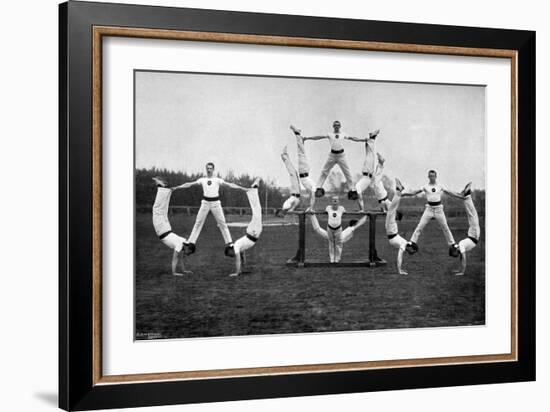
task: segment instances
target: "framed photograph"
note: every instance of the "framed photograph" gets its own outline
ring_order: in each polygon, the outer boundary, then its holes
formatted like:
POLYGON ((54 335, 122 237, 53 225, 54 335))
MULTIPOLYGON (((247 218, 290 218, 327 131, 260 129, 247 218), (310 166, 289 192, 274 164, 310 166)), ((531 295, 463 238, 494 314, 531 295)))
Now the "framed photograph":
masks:
POLYGON ((59 403, 67 411, 524 381, 535 380, 535 32, 524 31, 82 2, 60 4, 60 146, 59 403))

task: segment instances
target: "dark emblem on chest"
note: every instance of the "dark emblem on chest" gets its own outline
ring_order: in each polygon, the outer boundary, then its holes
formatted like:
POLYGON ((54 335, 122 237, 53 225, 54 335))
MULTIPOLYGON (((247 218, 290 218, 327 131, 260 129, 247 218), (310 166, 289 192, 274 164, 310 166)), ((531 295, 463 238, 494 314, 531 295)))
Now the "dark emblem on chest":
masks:
POLYGON ((339 139, 340 135, 339 137, 339 134, 336 134, 335 137, 337 139, 339 139))
POLYGON ((333 213, 332 217, 333 216, 335 219, 337 217, 337 213, 333 213))
POLYGON ((434 188, 431 189, 432 192, 436 192, 436 189, 434 188))
POLYGON ((207 185, 211 185, 212 183, 211 179, 210 181, 209 179, 207 182, 207 185))

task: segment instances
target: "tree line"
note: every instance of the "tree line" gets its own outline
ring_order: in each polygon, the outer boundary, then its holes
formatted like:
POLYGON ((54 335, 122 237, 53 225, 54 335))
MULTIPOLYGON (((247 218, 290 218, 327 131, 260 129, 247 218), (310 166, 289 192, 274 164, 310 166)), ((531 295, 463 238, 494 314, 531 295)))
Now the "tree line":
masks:
MULTIPOLYGON (((141 208, 148 208, 152 206, 156 193, 156 186, 153 181, 153 177, 161 177, 171 187, 187 182, 195 181, 204 175, 200 173, 192 173, 178 172, 165 169, 153 168, 149 169, 135 169, 135 191, 136 207, 141 208)), ((267 208, 279 208, 290 194, 289 188, 279 188, 272 179, 261 180, 259 194, 262 208, 266 208, 266 191, 267 193, 267 208)), ((171 206, 199 206, 203 195, 201 186, 192 186, 191 188, 175 191, 171 199, 171 206)), ((248 199, 242 191, 221 187, 220 195, 224 207, 249 207, 248 199)), ((325 186, 328 194, 335 193, 344 196, 347 191, 345 183, 342 178, 335 173, 330 173, 325 186)), ((225 180, 249 188, 256 177, 246 174, 236 175, 230 171, 225 176, 217 175, 225 180)), ((474 190, 472 196, 478 212, 483 216, 485 211, 485 190, 474 190)), ((425 197, 409 199, 401 205, 401 209, 409 209, 422 208, 425 203, 425 197)), ((463 208, 461 201, 447 196, 445 201, 446 207, 450 209, 459 209, 463 208)), ((364 195, 373 201, 373 208, 377 207, 373 189, 369 187, 364 195)), ((393 193, 389 193, 389 197, 393 198, 393 193)))
MULTIPOLYGON (((155 177, 160 177, 171 187, 177 186, 183 183, 195 181, 204 175, 200 173, 194 173, 178 172, 165 169, 152 168, 150 169, 135 169, 135 194, 136 206, 141 207, 148 206, 152 206, 156 193, 156 186, 151 178, 155 177)), ((275 184, 273 180, 269 179, 262 180, 258 189, 262 207, 265 207, 266 195, 267 193, 267 199, 268 207, 280 207, 284 201, 286 196, 275 184)), ((172 196, 171 201, 171 206, 199 206, 203 196, 202 188, 197 185, 189 188, 175 191, 172 196)), ((221 186, 220 191, 220 195, 223 206, 232 207, 249 207, 248 199, 245 193, 241 191, 221 186)), ((230 171, 225 176, 217 175, 226 181, 237 184, 244 187, 250 187, 256 176, 246 174, 236 175, 230 171)))

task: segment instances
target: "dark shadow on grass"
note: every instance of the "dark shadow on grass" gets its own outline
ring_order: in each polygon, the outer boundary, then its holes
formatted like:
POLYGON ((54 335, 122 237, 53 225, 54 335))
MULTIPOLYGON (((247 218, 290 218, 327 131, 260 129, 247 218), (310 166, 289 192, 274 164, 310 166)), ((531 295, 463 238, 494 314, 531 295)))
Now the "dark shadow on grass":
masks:
POLYGON ((42 400, 44 403, 54 407, 58 407, 58 394, 54 392, 40 392, 34 394, 36 398, 42 400))

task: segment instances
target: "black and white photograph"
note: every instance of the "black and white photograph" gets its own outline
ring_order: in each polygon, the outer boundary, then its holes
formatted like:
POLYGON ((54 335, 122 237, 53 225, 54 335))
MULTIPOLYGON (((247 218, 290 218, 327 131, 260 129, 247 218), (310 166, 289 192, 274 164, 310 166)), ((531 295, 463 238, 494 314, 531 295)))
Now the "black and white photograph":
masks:
POLYGON ((134 70, 135 340, 361 331, 396 329, 480 326, 486 323, 485 241, 486 139, 486 90, 483 85, 392 82, 369 80, 134 70))

